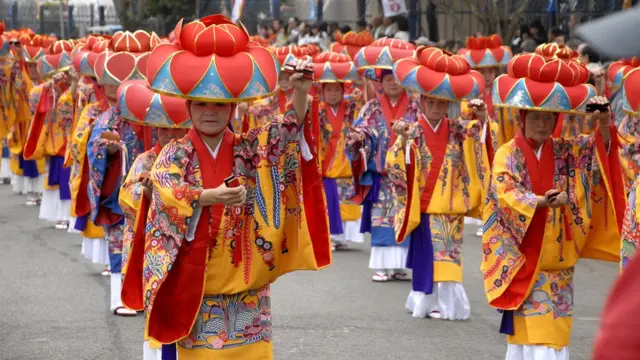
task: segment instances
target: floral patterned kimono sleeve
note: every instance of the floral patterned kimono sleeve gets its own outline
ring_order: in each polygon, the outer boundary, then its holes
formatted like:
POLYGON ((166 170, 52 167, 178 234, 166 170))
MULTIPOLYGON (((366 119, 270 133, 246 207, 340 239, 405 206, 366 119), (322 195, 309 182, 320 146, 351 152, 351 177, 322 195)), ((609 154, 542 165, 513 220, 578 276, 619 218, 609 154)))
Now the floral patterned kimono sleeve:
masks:
POLYGON ((170 248, 178 249, 182 244, 193 216, 196 204, 203 190, 200 171, 194 171, 195 166, 191 163, 195 153, 188 140, 174 141, 163 148, 152 167, 150 174, 153 184, 153 194, 147 223, 151 226, 147 232, 147 241, 163 241, 169 244, 170 248), (185 145, 182 141, 190 144, 185 145))
POLYGON ((150 171, 156 158, 154 150, 139 155, 135 160, 122 185, 119 194, 119 202, 124 214, 127 227, 128 226, 133 226, 137 213, 140 209, 143 188, 140 182, 140 177, 144 174, 150 171))
POLYGON ((376 156, 378 147, 379 135, 376 128, 375 119, 376 106, 374 104, 374 100, 371 100, 362 108, 357 119, 354 122, 353 126, 357 132, 361 132, 364 136, 364 142, 361 144, 347 143, 346 150, 347 154, 352 161, 359 160, 363 154, 364 155, 368 170, 382 172, 381 164, 377 164, 374 160, 376 156))
MULTIPOLYGON (((620 253, 620 236, 616 218, 615 191, 619 190, 624 193, 623 179, 620 175, 620 181, 614 182, 615 175, 610 172, 609 155, 597 129, 592 135, 581 135, 569 140, 562 140, 565 146, 570 147, 570 153, 566 154, 569 174, 568 181, 570 201, 574 204, 570 218, 571 232, 572 239, 576 244, 579 257, 608 261, 619 261, 620 253)), ((611 135, 616 136, 613 128, 611 135)), ((619 216, 624 216, 621 209, 619 216)))
MULTIPOLYGON (((489 180, 490 174, 490 168, 485 160, 486 156, 486 147, 481 138, 483 129, 478 121, 471 121, 467 122, 463 122, 464 128, 464 133, 462 139, 462 157, 463 165, 466 169, 468 179, 462 181, 468 181, 467 188, 469 192, 468 196, 469 198, 468 211, 467 215, 474 218, 481 219, 489 180)), ((489 126, 487 126, 487 131, 491 131, 489 126)))
POLYGON ((386 156, 386 167, 387 173, 393 185, 392 190, 395 201, 394 202, 395 211, 394 222, 394 228, 397 242, 401 244, 410 233, 419 225, 421 220, 420 197, 425 186, 426 180, 421 171, 423 166, 420 152, 426 145, 423 140, 420 146, 417 140, 409 141, 405 147, 402 146, 399 138, 389 150, 386 156))
POLYGON ((91 204, 91 219, 98 225, 111 225, 116 223, 121 220, 123 214, 118 201, 118 191, 120 187, 122 179, 121 173, 116 179, 107 178, 108 173, 115 175, 114 172, 120 173, 120 169, 116 169, 115 166, 122 167, 122 161, 120 152, 112 155, 108 154, 105 140, 101 138, 103 133, 109 131, 114 131, 111 122, 114 115, 112 109, 108 109, 105 113, 101 114, 94 124, 87 146, 87 156, 89 168, 89 181, 88 188, 89 200, 91 204), (109 184, 113 191, 105 192, 104 184, 109 184))
POLYGON ((640 244, 640 215, 637 211, 640 206, 640 196, 638 196, 638 189, 640 186, 640 179, 637 179, 634 184, 628 199, 622 231, 621 267, 624 269, 630 260, 635 256, 637 249, 640 244))
MULTIPOLYGON (((61 141, 65 143, 69 143, 72 132, 74 124, 74 104, 73 95, 69 88, 59 97, 57 104, 57 119, 56 124, 59 128, 62 133, 61 141)), ((66 146, 65 148, 65 154, 66 152, 66 146)))
POLYGON ((507 288, 508 282, 501 287, 494 284, 509 281, 509 277, 502 279, 502 269, 506 266, 514 275, 523 266, 525 259, 524 255, 519 251, 519 247, 534 216, 537 204, 537 197, 531 190, 530 178, 525 166, 523 153, 517 148, 514 140, 502 146, 496 153, 492 171, 492 177, 487 196, 487 204, 483 209, 484 229, 482 244, 484 256, 481 269, 484 274, 484 281, 487 297, 490 303, 502 295, 507 288))

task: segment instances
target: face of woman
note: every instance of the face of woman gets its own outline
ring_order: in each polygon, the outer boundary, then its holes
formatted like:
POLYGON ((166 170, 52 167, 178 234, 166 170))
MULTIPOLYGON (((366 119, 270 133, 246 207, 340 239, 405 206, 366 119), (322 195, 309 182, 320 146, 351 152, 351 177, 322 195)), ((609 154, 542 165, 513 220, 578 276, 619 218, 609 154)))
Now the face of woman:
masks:
POLYGON ((428 120, 436 122, 444 118, 449 105, 449 101, 427 97, 425 97, 424 104, 425 116, 428 120))
POLYGON ((158 141, 163 148, 167 144, 174 139, 179 139, 185 136, 188 130, 184 129, 161 128, 157 128, 157 133, 158 141))
POLYGON ((493 83, 496 77, 496 70, 493 66, 488 68, 483 68, 479 69, 480 72, 483 76, 485 83, 485 88, 487 89, 491 89, 493 83))
POLYGON ((323 85, 323 91, 324 99, 329 105, 334 106, 338 105, 343 99, 343 89, 340 83, 328 83, 323 85))
POLYGON ((27 63, 27 68, 28 76, 33 80, 39 79, 40 75, 37 69, 37 64, 35 63, 27 63))
POLYGON ((383 92, 390 97, 396 97, 400 95, 404 90, 398 83, 392 74, 387 74, 383 77, 382 82, 383 92))
POLYGON ((283 92, 287 92, 291 90, 292 86, 290 82, 290 78, 291 74, 288 72, 283 72, 285 71, 281 72, 279 77, 278 80, 279 87, 283 92))
POLYGON ((551 112, 528 111, 525 120, 525 137, 533 140, 540 144, 544 143, 552 134, 555 128, 557 115, 551 112))
POLYGON ((191 101, 189 106, 192 121, 195 128, 202 134, 206 136, 215 136, 223 132, 229 123, 232 110, 232 105, 227 103, 216 103, 195 101, 191 101))
POLYGON ((115 85, 104 85, 104 92, 107 99, 113 101, 117 100, 117 86, 115 85))

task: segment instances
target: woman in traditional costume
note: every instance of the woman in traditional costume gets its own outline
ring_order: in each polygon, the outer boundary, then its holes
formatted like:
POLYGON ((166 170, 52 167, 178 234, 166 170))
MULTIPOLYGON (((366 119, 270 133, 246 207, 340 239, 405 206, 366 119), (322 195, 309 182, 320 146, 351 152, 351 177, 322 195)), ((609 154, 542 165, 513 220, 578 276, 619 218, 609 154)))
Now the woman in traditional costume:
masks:
POLYGON ((611 104, 613 112, 613 115, 616 126, 619 126, 627 115, 623 109, 623 102, 621 90, 624 79, 629 72, 640 66, 640 57, 631 57, 633 58, 624 59, 611 63, 607 70, 607 86, 606 90, 607 96, 611 104))
MULTIPOLYGON (((472 69, 478 71, 484 79, 485 89, 480 98, 485 103, 490 126, 487 128, 492 131, 485 134, 487 135, 485 144, 491 158, 499 147, 513 138, 518 129, 517 114, 515 111, 508 109, 498 109, 493 106, 492 93, 492 86, 493 82, 500 71, 512 58, 512 53, 508 46, 503 46, 501 36, 494 34, 487 37, 468 37, 466 41, 466 48, 463 48, 457 53, 464 56, 471 66, 472 69)), ((462 101, 462 105, 465 106, 466 102, 462 101)))
POLYGON ((72 100, 68 91, 71 84, 71 78, 66 74, 71 66, 71 51, 73 47, 72 42, 61 40, 52 44, 47 54, 39 58, 38 65, 38 70, 43 78, 47 80, 33 88, 30 94, 30 105, 33 115, 22 154, 26 160, 35 160, 46 159, 48 166, 47 179, 44 186, 42 201, 40 208, 40 219, 56 222, 56 229, 67 229, 69 224, 71 199, 69 185, 70 170, 64 167, 64 155, 66 151, 67 137, 64 130, 63 122, 70 120, 69 110, 72 109, 72 100))
MULTIPOLYGON (((501 333, 507 334, 507 360, 561 360, 569 358, 569 345, 573 312, 573 278, 575 265, 580 258, 619 261, 620 241, 619 230, 625 205, 624 189, 618 151, 618 140, 608 111, 595 111, 591 119, 599 125, 592 135, 580 135, 571 139, 553 138, 551 134, 564 113, 583 113, 588 102, 595 94, 595 88, 581 81, 586 68, 576 62, 565 62, 559 59, 547 59, 535 53, 515 56, 508 66, 508 74, 498 77, 494 84, 494 105, 520 109, 522 129, 514 139, 500 148, 495 156, 491 183, 484 212, 485 230, 482 243, 484 283, 489 305, 503 311, 501 333)), ((590 101, 600 107, 607 107, 606 98, 595 98, 590 101)))
POLYGON ((127 79, 144 79, 146 61, 151 49, 161 42, 156 34, 138 30, 135 33, 123 32, 116 33, 110 41, 109 48, 97 58, 94 68, 99 83, 103 85, 105 94, 110 107, 98 117, 92 129, 87 148, 87 157, 89 169, 88 195, 91 206, 91 218, 96 225, 103 227, 109 246, 111 281, 111 311, 120 316, 135 316, 136 312, 123 307, 120 296, 121 290, 121 268, 124 222, 124 216, 118 202, 119 189, 136 156, 153 147, 153 135, 150 130, 123 120, 117 107, 117 86, 127 79))
POLYGON ((10 57, 9 44, 10 39, 9 34, 4 32, 5 28, 4 22, 0 22, 0 141, 2 148, 2 152, 0 166, 0 184, 10 184, 12 175, 10 164, 11 159, 9 149, 7 145, 6 138, 10 128, 7 117, 5 105, 6 103, 6 91, 10 66, 9 57, 10 57))
MULTIPOLYGON (((148 88, 145 80, 130 80, 122 83, 118 88, 118 105, 121 117, 140 125, 156 128, 157 142, 153 148, 139 155, 134 161, 120 190, 119 203, 125 217, 125 224, 123 233, 122 280, 121 300, 124 306, 131 310, 144 311, 144 299, 143 275, 146 221, 151 198, 152 184, 149 175, 161 149, 171 141, 184 137, 191 126, 191 122, 187 114, 185 100, 154 93, 148 88)), ((147 333, 145 328, 143 354, 143 360, 155 360, 161 358, 161 344, 149 342, 147 333)))
POLYGON ((94 67, 97 59, 108 47, 109 41, 105 40, 99 41, 88 41, 85 48, 77 49, 73 56, 73 66, 81 77, 78 84, 76 107, 74 113, 74 123, 68 143, 65 163, 70 169, 71 214, 75 219, 74 229, 82 233, 82 247, 81 252, 83 256, 95 264, 107 265, 107 269, 102 272, 102 276, 110 276, 109 263, 109 243, 104 237, 103 227, 95 225, 90 216, 91 206, 88 195, 89 173, 89 166, 87 156, 87 145, 95 122, 100 115, 110 108, 102 86, 97 83, 94 67))
POLYGON ((408 240, 401 244, 397 243, 394 230, 395 202, 391 189, 392 181, 385 169, 385 160, 388 148, 395 142, 396 135, 391 131, 392 122, 400 120, 411 124, 417 120, 419 111, 419 102, 407 93, 394 78, 392 71, 394 61, 415 55, 415 46, 407 42, 386 38, 382 38, 361 49, 356 56, 354 61, 358 69, 380 69, 383 92, 367 102, 361 110, 349 134, 346 150, 352 162, 352 168, 356 189, 355 201, 363 203, 363 210, 361 232, 371 232, 371 251, 369 268, 374 269, 373 282, 386 282, 390 280, 409 280, 410 276, 406 271, 408 240))
POLYGON ((359 243, 365 242, 360 230, 361 207, 351 199, 356 195, 350 162, 345 151, 346 137, 359 110, 356 96, 345 96, 345 84, 349 84, 359 81, 360 77, 354 65, 347 55, 335 53, 320 53, 313 58, 314 64, 315 79, 320 85, 320 99, 317 110, 320 129, 320 160, 327 203, 331 236, 333 244, 332 248, 340 250, 348 248, 347 241, 359 243))
POLYGON ((283 274, 297 270, 318 270, 331 263, 330 239, 321 177, 307 112, 308 92, 312 81, 301 76, 306 64, 300 60, 291 65, 293 93, 288 111, 271 123, 240 136, 227 128, 236 103, 268 95, 277 88, 279 65, 274 55, 264 48, 250 45, 247 31, 219 14, 183 25, 182 20, 175 29, 177 43, 159 45, 150 56, 147 69, 148 82, 154 91, 190 99, 186 106, 194 125, 187 136, 164 147, 152 169, 153 191, 146 234, 144 280, 149 339, 165 344, 177 344, 178 359, 273 359, 270 295, 270 284, 283 274), (192 74, 180 72, 185 66, 198 71, 192 74))
POLYGON ((633 183, 629 188, 630 190, 621 233, 622 237, 621 262, 621 267, 625 268, 632 257, 634 257, 640 244, 640 213, 636 210, 639 208, 640 196, 638 196, 638 190, 640 186, 640 153, 640 128, 638 128, 640 121, 640 98, 638 88, 640 85, 640 68, 636 68, 628 73, 625 78, 621 89, 622 109, 627 114, 626 118, 621 125, 625 124, 636 123, 635 128, 631 127, 625 127, 628 131, 623 132, 620 128, 620 135, 627 138, 631 145, 623 147, 623 153, 622 158, 629 163, 628 168, 634 170, 630 173, 636 176, 633 183), (634 149, 630 152, 628 149, 634 149))
POLYGON ((387 168, 396 202, 395 223, 397 242, 401 243, 410 238, 407 266, 413 270, 412 288, 405 306, 416 317, 426 317, 450 320, 467 320, 470 316, 470 306, 462 282, 462 249, 464 230, 464 219, 466 215, 479 216, 482 208, 484 152, 481 140, 482 125, 476 120, 448 119, 446 113, 451 103, 464 98, 475 98, 484 91, 482 79, 462 56, 445 54, 441 49, 421 47, 417 51, 417 57, 399 60, 394 67, 394 75, 402 86, 422 94, 424 112, 414 124, 399 121, 393 126, 399 139, 387 154, 387 168))
POLYGON ((638 94, 640 83, 640 61, 637 66, 632 68, 627 67, 627 71, 620 89, 621 107, 622 111, 626 114, 618 126, 618 131, 621 137, 624 138, 621 155, 628 186, 626 190, 631 191, 636 178, 640 172, 640 108, 638 94))
POLYGON ((44 159, 36 160, 26 160, 23 155, 23 150, 26 140, 27 133, 30 125, 31 113, 29 106, 29 95, 33 86, 41 82, 40 75, 37 69, 37 62, 26 62, 25 53, 22 48, 23 44, 25 48, 33 47, 38 53, 45 54, 41 51, 44 39, 40 37, 36 38, 31 35, 23 34, 20 39, 14 38, 10 39, 12 57, 6 94, 7 103, 6 114, 10 128, 7 138, 8 147, 11 153, 11 170, 14 175, 12 179, 12 185, 14 193, 27 195, 26 206, 40 206, 40 196, 43 186, 45 165, 44 159), (32 42, 32 37, 37 40, 32 42))
MULTIPOLYGON (((482 76, 484 80, 485 88, 480 97, 481 103, 476 100, 471 104, 467 101, 461 101, 460 118, 478 120, 482 123, 482 141, 484 145, 486 164, 485 168, 488 172, 484 178, 490 179, 491 164, 496 151, 501 145, 512 139, 518 126, 517 121, 517 113, 511 109, 497 109, 493 106, 492 93, 492 84, 502 67, 506 65, 513 56, 509 47, 502 45, 502 38, 498 35, 494 34, 487 37, 468 37, 466 41, 466 47, 459 50, 458 54, 463 55, 473 70, 477 70, 482 76)), ((478 225, 476 236, 482 236, 482 223, 481 219, 468 218, 466 223, 474 223, 478 225)), ((484 183, 488 188, 488 180, 484 183)))

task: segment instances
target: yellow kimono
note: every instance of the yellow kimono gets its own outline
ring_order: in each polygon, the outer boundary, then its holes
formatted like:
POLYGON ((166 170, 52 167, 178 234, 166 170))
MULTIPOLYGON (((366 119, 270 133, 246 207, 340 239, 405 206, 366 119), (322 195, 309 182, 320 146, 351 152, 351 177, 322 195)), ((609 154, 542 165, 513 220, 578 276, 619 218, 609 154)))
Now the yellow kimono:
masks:
POLYGON ((71 140, 67 147, 66 165, 71 167, 70 183, 71 197, 71 215, 79 219, 76 221, 82 223, 86 222, 86 226, 82 232, 82 236, 92 239, 100 239, 104 237, 104 231, 101 226, 97 226, 90 220, 90 204, 87 191, 88 187, 89 175, 88 165, 86 157, 88 140, 91 134, 94 122, 104 110, 105 105, 97 102, 85 106, 79 116, 72 133, 71 140))
MULTIPOLYGON (((285 273, 297 270, 317 270, 329 265, 331 261, 330 241, 320 172, 317 160, 301 149, 299 127, 294 111, 290 109, 282 120, 240 135, 227 131, 217 151, 210 149, 193 128, 185 138, 170 143, 163 148, 152 169, 151 176, 154 187, 147 223, 145 258, 143 274, 149 338, 164 344, 178 343, 178 356, 181 360, 198 359, 232 360, 239 359, 272 359, 270 297, 269 284, 285 273), (247 189, 247 203, 241 209, 218 205, 202 208, 195 206, 203 190, 219 186, 230 175, 235 175, 247 189)), ((308 122, 304 127, 306 143, 311 145, 308 122)))
MULTIPOLYGON (((396 207, 394 224, 398 243, 402 242, 411 235, 407 265, 413 269, 412 290, 407 307, 416 314, 427 309, 420 310, 418 297, 436 292, 436 283, 447 282, 462 283, 462 249, 464 229, 464 217, 473 213, 479 214, 482 207, 483 179, 484 175, 483 146, 480 140, 481 127, 478 121, 452 120, 444 118, 435 129, 424 118, 420 118, 408 145, 410 153, 406 154, 399 141, 387 153, 387 171, 393 182, 393 191, 396 207)), ((469 314, 460 314, 460 309, 447 313, 447 309, 440 309, 443 319, 467 319, 469 314)), ((429 309, 419 317, 424 316, 435 309, 429 309)))
POLYGON ((336 235, 345 234, 343 222, 356 221, 361 218, 361 206, 351 200, 355 195, 354 181, 350 161, 345 151, 346 137, 352 125, 358 110, 356 99, 346 98, 340 105, 336 113, 324 102, 319 103, 319 117, 321 141, 320 160, 324 178, 325 191, 330 192, 327 196, 329 211, 331 234, 336 235))
POLYGON ((537 156, 522 134, 499 149, 495 158, 491 183, 484 212, 484 233, 482 242, 483 260, 481 265, 486 293, 490 305, 504 311, 501 332, 507 334, 509 344, 547 346, 558 350, 569 345, 573 311, 573 268, 580 258, 619 261, 620 242, 615 202, 613 196, 611 179, 608 175, 608 157, 599 131, 589 136, 583 135, 570 139, 557 138, 546 140, 537 156), (566 191, 569 196, 569 205, 557 209, 537 208, 537 198, 552 188, 566 191))
POLYGON ((11 171, 18 176, 26 176, 33 177, 43 173, 45 168, 44 159, 40 159, 36 161, 37 174, 29 171, 25 174, 23 169, 26 164, 22 156, 32 115, 29 102, 31 89, 33 88, 33 84, 26 70, 20 67, 19 61, 15 60, 10 65, 8 85, 5 90, 5 96, 7 103, 6 111, 7 123, 10 126, 7 138, 8 147, 11 153, 11 171))
POLYGON ((629 115, 628 115, 623 118, 618 127, 619 134, 622 138, 621 145, 621 159, 626 178, 627 192, 629 192, 633 189, 633 185, 640 171, 640 119, 629 115))
POLYGON ((495 108, 496 120, 498 127, 498 137, 496 150, 504 144, 508 142, 513 139, 520 128, 518 111, 516 109, 504 108, 495 108))

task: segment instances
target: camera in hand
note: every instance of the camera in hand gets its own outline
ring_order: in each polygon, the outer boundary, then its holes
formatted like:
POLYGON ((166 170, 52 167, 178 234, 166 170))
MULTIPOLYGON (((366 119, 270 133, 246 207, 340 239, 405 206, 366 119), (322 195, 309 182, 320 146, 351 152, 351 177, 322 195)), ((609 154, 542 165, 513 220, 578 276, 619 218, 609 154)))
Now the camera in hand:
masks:
POLYGON ((609 111, 609 103, 602 104, 594 103, 590 103, 586 105, 586 112, 588 113, 592 113, 596 111, 605 112, 609 111))
MULTIPOLYGON (((314 81, 314 72, 313 65, 309 64, 301 71, 303 73, 303 78, 314 81)), ((300 72, 300 71, 296 70, 295 64, 291 63, 286 63, 284 66, 284 71, 286 71, 292 73, 300 72)))

